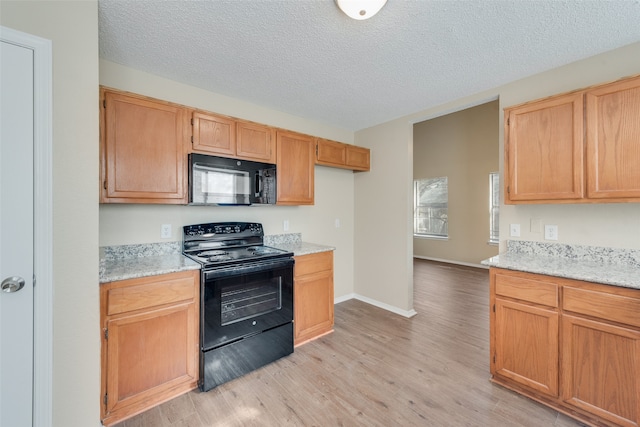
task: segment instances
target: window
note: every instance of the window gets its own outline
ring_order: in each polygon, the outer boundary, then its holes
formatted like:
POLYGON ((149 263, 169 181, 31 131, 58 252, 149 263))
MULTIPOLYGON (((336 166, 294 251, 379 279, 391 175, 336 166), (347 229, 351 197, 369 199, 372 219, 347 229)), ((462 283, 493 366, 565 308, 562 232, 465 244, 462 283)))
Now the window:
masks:
POLYGON ((439 177, 435 178, 419 179, 414 181, 414 235, 422 237, 441 238, 448 238, 448 186, 447 177, 439 177))
POLYGON ((499 215, 500 195, 499 172, 489 173, 489 190, 490 195, 489 197, 490 219, 490 230, 489 243, 495 244, 499 244, 499 215))

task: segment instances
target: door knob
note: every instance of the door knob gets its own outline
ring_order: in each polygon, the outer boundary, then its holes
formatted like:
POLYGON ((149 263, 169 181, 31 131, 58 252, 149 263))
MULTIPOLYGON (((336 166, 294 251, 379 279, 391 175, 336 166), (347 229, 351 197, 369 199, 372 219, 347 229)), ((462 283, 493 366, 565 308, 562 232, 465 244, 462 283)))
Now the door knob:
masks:
POLYGON ((16 292, 23 288, 25 283, 24 279, 18 276, 9 277, 2 281, 1 286, 3 292, 11 293, 16 292))

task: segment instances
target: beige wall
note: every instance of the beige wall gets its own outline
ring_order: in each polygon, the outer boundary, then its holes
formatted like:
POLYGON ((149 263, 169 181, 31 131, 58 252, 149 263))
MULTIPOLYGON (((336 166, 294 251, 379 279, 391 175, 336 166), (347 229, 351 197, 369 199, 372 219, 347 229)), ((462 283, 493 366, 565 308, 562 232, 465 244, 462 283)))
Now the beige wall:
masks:
MULTIPOLYGON (((480 93, 357 132, 355 138, 355 144, 372 148, 374 158, 379 155, 385 160, 376 162, 371 174, 356 180, 355 187, 356 195, 355 290, 364 295, 405 310, 412 308, 412 241, 411 222, 412 136, 414 123, 464 109, 494 99, 500 99, 499 126, 499 152, 503 153, 504 141, 502 111, 505 107, 530 100, 640 73, 640 42, 480 93), (385 250, 383 256, 378 250, 381 244, 385 250), (381 232, 369 234, 372 229, 381 232), (378 229, 382 223, 386 229, 378 229), (380 202, 382 194, 386 200, 380 202)), ((542 235, 528 232, 530 218, 539 218, 546 224, 557 224, 559 228, 559 242, 640 249, 640 204, 501 206, 500 230, 502 251, 510 223, 521 223, 522 240, 542 240, 542 235)), ((500 170, 502 176, 503 160, 500 153, 500 170)))
MULTIPOLYGON (((224 221, 253 221, 262 223, 266 234, 284 234, 283 221, 288 219, 290 226, 289 232, 302 233, 303 240, 336 247, 334 258, 335 298, 341 298, 353 293, 354 173, 347 170, 317 166, 315 170, 315 205, 292 207, 275 206, 261 207, 212 207, 115 204, 100 206, 100 246, 160 242, 160 228, 162 224, 171 224, 173 232, 172 240, 178 241, 182 240, 181 227, 190 224, 224 221), (335 227, 335 219, 340 220, 340 228, 335 227)), ((349 143, 353 140, 353 133, 257 106, 128 68, 102 59, 100 63, 100 83, 109 87, 125 90, 206 110, 349 143)))
POLYGON ((99 426, 100 339, 99 333, 98 260, 98 195, 96 189, 98 174, 98 116, 95 108, 98 101, 98 46, 97 1, 19 1, 15 2, 1 1, 0 6, 0 24, 4 26, 52 40, 53 60, 53 259, 54 284, 38 282, 38 286, 53 286, 54 299, 53 322, 53 425, 60 427, 99 426))
POLYGON ((413 166, 414 179, 430 178, 448 176, 448 226, 449 236, 447 240, 413 237, 413 253, 415 257, 433 259, 464 264, 479 265, 480 261, 498 254, 498 245, 489 245, 489 173, 498 171, 499 167, 498 142, 499 138, 498 119, 499 104, 498 100, 418 123, 414 125, 413 166))

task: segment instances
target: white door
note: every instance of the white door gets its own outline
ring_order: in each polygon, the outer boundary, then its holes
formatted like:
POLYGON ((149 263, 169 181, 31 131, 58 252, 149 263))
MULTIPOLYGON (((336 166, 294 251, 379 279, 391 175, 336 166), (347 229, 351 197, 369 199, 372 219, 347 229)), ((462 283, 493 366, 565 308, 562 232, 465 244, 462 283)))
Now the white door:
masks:
POLYGON ((33 50, 1 40, 0 45, 0 91, 1 95, 0 114, 0 280, 2 284, 0 295, 0 427, 32 426, 33 388, 33 268, 33 213, 34 88, 34 67, 33 50), (16 291, 14 285, 24 279, 24 287, 16 291))

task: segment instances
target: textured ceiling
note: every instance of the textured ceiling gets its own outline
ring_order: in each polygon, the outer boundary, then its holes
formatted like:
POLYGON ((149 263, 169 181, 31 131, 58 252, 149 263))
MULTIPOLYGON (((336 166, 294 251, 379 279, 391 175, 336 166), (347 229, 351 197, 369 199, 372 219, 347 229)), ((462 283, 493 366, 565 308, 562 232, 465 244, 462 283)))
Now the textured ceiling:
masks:
POLYGON ((413 113, 640 40, 640 0, 589 1, 539 0, 390 0, 376 16, 364 21, 351 20, 337 8, 333 0, 219 0, 195 1, 99 0, 100 57, 133 68, 273 109, 355 131, 413 113))

